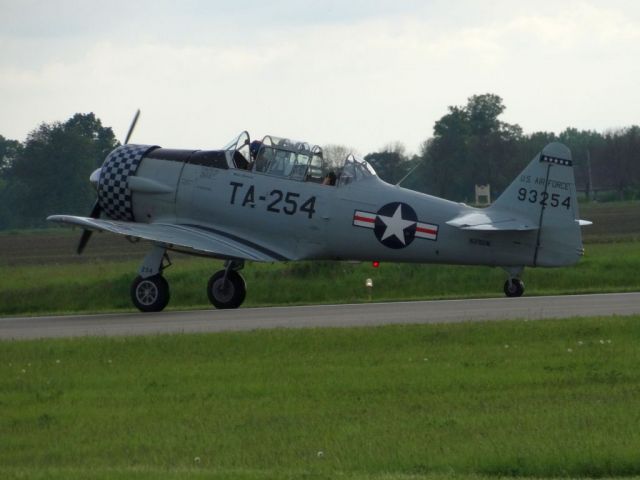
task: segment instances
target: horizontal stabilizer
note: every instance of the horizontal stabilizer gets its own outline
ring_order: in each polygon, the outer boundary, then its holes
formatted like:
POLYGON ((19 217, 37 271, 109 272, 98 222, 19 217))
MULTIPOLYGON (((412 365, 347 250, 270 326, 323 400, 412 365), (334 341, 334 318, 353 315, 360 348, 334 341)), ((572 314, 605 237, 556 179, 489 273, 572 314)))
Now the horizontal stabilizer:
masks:
POLYGON ((538 229, 537 225, 532 222, 517 218, 511 215, 499 215, 498 212, 476 212, 463 215, 446 222, 448 225, 459 228, 463 230, 482 231, 529 231, 538 229))
POLYGON ((278 252, 235 235, 221 230, 199 225, 185 225, 162 223, 141 223, 105 220, 83 217, 64 215, 55 215, 47 217, 48 221, 81 227, 87 230, 106 231, 128 237, 141 239, 164 245, 170 248, 179 247, 219 258, 230 259, 241 259, 264 262, 285 261, 291 259, 278 252))

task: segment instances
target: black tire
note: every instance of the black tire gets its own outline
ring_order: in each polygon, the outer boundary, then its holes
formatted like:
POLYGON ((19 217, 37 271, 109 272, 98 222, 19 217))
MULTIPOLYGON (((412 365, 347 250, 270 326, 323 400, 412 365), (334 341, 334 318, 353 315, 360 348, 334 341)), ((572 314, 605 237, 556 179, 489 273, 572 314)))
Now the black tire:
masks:
POLYGON ((523 295, 524 291, 524 283, 519 279, 512 279, 506 281, 504 285, 504 292, 507 297, 519 297, 523 295))
POLYGON ((134 279, 130 291, 133 304, 142 312, 158 312, 163 310, 169 302, 170 296, 169 286, 167 280, 159 274, 154 276, 143 278, 139 276, 134 279))
POLYGON ((231 270, 227 273, 226 283, 224 282, 225 270, 220 270, 210 277, 207 287, 207 294, 210 301, 217 309, 231 309, 238 308, 244 301, 246 294, 246 284, 243 278, 238 272, 231 270))

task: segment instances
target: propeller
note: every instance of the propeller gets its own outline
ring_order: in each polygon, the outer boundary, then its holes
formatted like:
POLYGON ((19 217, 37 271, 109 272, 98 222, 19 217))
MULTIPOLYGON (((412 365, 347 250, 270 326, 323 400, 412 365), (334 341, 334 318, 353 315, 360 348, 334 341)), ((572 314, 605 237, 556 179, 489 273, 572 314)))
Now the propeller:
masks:
MULTIPOLYGON (((77 253, 81 254, 86 246, 93 232, 94 231, 85 229, 82 234, 77 248, 77 253)), ((96 200, 89 216, 96 219, 100 217, 101 208, 97 199, 96 200)))
POLYGON ((127 134, 125 138, 125 142, 124 143, 125 145, 129 143, 130 138, 134 130, 138 120, 140 113, 140 109, 138 109, 135 114, 127 134))
MULTIPOLYGON (((84 229, 77 248, 77 253, 82 254, 94 231, 90 230, 84 229)), ((126 136, 125 139, 124 145, 128 144, 134 130, 140 114, 140 109, 138 109, 135 114, 126 136)), ((102 209, 99 203, 99 199, 97 197, 89 216, 91 218, 97 219, 101 216, 102 209)), ((99 168, 93 172, 90 177, 90 181, 98 190, 98 185, 100 172, 100 168, 99 168)))

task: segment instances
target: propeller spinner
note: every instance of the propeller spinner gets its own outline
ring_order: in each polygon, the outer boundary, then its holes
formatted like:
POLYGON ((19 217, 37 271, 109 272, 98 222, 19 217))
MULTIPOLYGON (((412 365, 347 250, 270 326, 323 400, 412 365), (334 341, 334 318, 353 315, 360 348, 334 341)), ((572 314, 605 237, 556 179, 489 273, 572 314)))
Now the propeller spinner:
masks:
MULTIPOLYGON (((77 249, 77 253, 81 255, 94 231, 85 229, 82 234, 77 249)), ((138 109, 135 114, 126 136, 125 139, 124 145, 128 144, 137 123, 140 113, 140 109, 138 109)), ((98 199, 97 198, 89 215, 90 218, 94 218, 96 219, 100 217, 102 210, 98 199)), ((90 182, 94 185, 97 191, 101 170, 101 168, 97 168, 90 176, 90 182)))

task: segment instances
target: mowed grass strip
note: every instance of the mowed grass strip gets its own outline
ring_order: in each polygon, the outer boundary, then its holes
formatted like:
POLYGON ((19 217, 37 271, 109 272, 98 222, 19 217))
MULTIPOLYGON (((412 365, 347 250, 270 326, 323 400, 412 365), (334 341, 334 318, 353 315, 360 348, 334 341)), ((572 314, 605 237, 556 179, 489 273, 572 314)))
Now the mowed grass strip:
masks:
POLYGON ((274 330, 257 332, 124 338, 97 338, 0 342, 0 476, 32 478, 187 478, 364 478, 433 478, 466 476, 591 477, 640 475, 640 316, 527 322, 517 321, 450 325, 394 326, 365 329, 274 330))
MULTIPOLYGON (((285 264, 248 264, 242 272, 247 281, 248 291, 244 306, 362 302, 373 301, 435 299, 501 296, 506 273, 499 268, 385 263, 375 270, 369 263, 355 264, 340 262, 301 262, 285 264), (370 293, 365 286, 366 278, 372 278, 374 285, 370 293)), ((0 315, 9 315, 132 310, 129 289, 140 262, 98 262, 78 264, 5 266, 0 268, 0 315)), ((576 266, 553 269, 525 269, 526 295, 538 295, 636 291, 640 289, 640 242, 624 242, 587 245, 587 254, 576 266)), ((206 295, 206 283, 211 274, 223 266, 219 261, 182 257, 164 272, 171 289, 170 309, 211 308, 206 295)))

